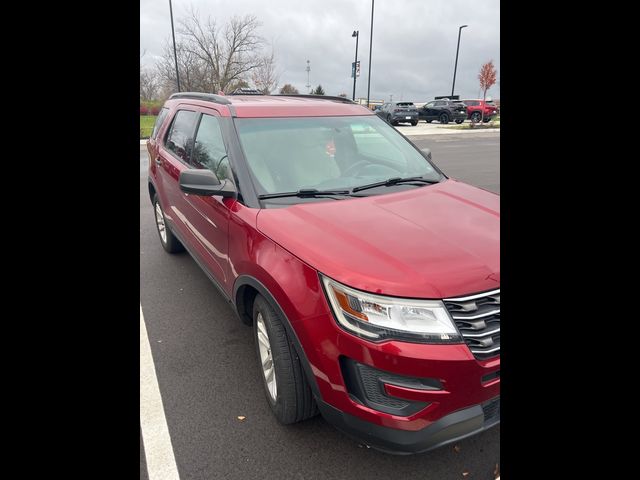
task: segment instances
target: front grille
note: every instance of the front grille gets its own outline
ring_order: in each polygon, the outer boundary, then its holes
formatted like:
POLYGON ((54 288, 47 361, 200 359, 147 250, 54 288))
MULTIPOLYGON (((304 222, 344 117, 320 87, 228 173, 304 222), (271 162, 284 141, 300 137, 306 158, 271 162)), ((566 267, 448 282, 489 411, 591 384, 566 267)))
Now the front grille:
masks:
POLYGON ((485 424, 492 423, 500 420, 500 396, 482 405, 484 416, 484 420, 485 424))
POLYGON ((482 360, 496 356, 500 354, 500 289, 485 293, 457 298, 445 299, 444 303, 469 348, 476 358, 482 360))

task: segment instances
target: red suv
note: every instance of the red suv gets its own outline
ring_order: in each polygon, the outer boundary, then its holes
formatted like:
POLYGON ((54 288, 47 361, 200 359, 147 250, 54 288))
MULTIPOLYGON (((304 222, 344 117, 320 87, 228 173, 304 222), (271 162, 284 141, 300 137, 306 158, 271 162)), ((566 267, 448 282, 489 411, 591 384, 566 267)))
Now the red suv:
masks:
POLYGON ((165 103, 149 141, 149 193, 162 246, 171 254, 186 248, 234 308, 242 322, 252 327, 267 400, 278 420, 286 425, 321 413, 327 421, 373 447, 389 452, 412 453, 429 450, 495 426, 500 420, 500 315, 499 196, 446 177, 419 148, 368 109, 339 97, 295 96, 224 96, 180 92, 165 103))
POLYGON ((484 109, 484 123, 488 122, 497 115, 497 107, 492 101, 478 100, 461 100, 467 107, 467 112, 468 118, 474 122, 480 122, 482 118, 482 114, 484 109))

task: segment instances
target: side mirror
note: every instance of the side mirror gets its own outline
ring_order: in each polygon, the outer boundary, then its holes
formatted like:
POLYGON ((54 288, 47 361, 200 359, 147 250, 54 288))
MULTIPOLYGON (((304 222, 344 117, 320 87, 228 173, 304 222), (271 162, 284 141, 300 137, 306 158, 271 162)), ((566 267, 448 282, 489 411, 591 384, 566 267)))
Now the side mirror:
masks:
POLYGON ((235 198, 237 194, 235 187, 229 180, 220 181, 216 175, 211 171, 206 169, 190 169, 180 172, 179 183, 180 188, 183 192, 196 195, 207 196, 221 196, 224 198, 235 198))

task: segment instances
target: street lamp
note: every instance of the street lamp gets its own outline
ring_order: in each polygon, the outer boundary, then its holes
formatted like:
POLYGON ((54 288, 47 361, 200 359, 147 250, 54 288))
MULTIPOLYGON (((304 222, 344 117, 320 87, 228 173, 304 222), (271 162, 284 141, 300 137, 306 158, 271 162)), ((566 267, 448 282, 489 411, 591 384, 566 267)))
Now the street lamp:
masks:
POLYGON ((353 75, 354 79, 353 82, 353 95, 352 100, 355 101, 356 86, 357 68, 357 63, 358 51, 359 31, 354 31, 351 37, 355 37, 356 39, 355 62, 354 60, 353 75))
POLYGON ((369 64, 368 78, 367 99, 367 108, 370 108, 370 90, 371 68, 371 60, 372 48, 373 26, 374 4, 374 0, 372 0, 371 26, 370 37, 370 41, 369 64))
POLYGON ((459 31, 457 47, 455 64, 454 68, 454 72, 452 88, 451 96, 453 100, 454 93, 455 83, 455 82, 457 67, 459 49, 461 32, 462 29, 468 26, 469 25, 463 25, 459 27, 459 31))
POLYGON ((171 0, 169 0, 170 10, 171 23, 173 42, 174 56, 176 73, 177 87, 179 93, 181 91, 178 67, 177 57, 176 44, 175 39, 174 24, 172 10, 172 4, 171 0))

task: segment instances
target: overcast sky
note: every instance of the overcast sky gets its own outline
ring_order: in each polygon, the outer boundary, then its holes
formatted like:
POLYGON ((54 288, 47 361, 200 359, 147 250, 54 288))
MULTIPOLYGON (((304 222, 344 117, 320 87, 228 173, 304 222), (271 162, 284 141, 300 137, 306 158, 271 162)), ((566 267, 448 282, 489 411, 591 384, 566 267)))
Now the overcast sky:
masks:
MULTIPOLYGON (((476 98, 479 94, 478 73, 482 64, 492 59, 498 71, 498 83, 489 90, 488 97, 500 98, 500 19, 499 0, 377 0, 375 4, 371 72, 371 100, 407 100, 423 102, 451 92, 459 25, 469 24, 462 31, 455 92, 463 98, 476 98)), ((255 15, 262 24, 258 32, 274 49, 280 76, 279 86, 290 82, 303 94, 307 89, 306 61, 310 59, 310 83, 314 86, 321 84, 328 95, 346 93, 351 98, 353 86, 350 69, 355 55, 355 39, 351 35, 354 30, 360 30, 358 58, 361 62, 361 75, 357 80, 356 97, 367 97, 371 8, 371 0, 173 0, 174 22, 186 15, 192 4, 204 19, 210 14, 220 26, 233 16, 255 15)), ((142 62, 150 66, 161 53, 163 44, 171 39, 169 0, 140 0, 140 50, 146 52, 142 62)))

